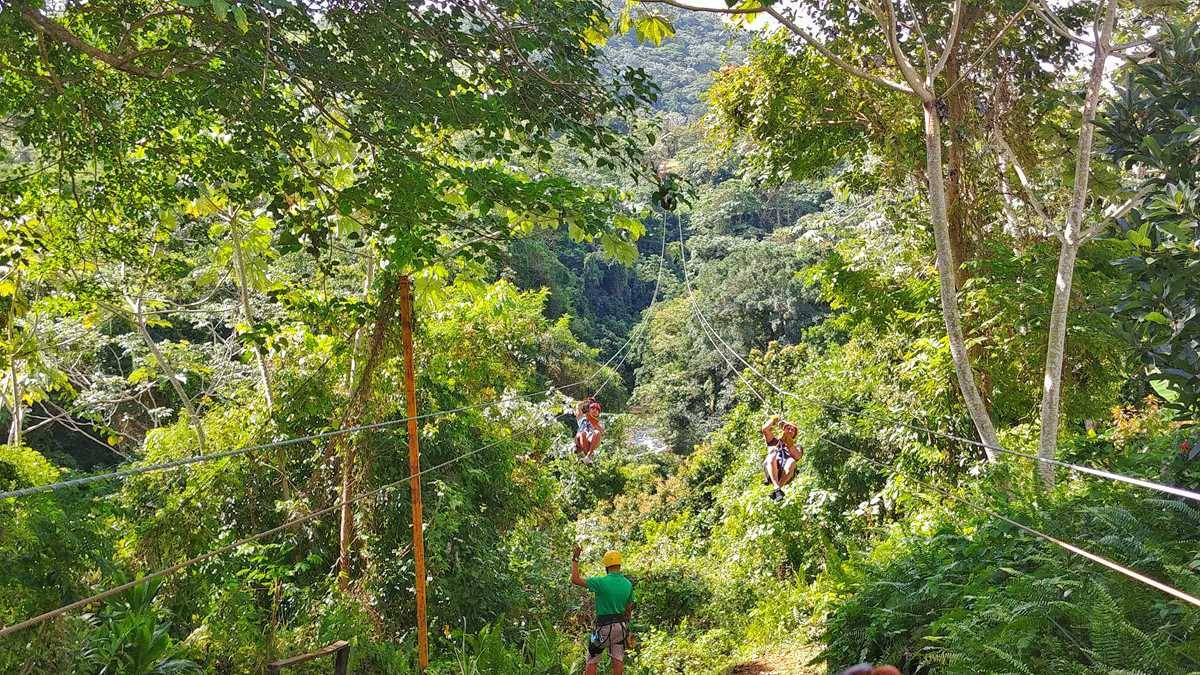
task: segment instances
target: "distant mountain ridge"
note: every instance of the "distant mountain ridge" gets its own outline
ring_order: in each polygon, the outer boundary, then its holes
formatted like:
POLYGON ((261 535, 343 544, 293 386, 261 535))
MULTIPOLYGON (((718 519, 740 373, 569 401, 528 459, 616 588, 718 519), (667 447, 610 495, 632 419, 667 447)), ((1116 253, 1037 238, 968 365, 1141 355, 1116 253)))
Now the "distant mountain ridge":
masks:
POLYGON ((680 114, 690 119, 698 118, 707 108, 702 96, 712 83, 712 73, 729 63, 741 63, 751 37, 750 33, 729 28, 719 16, 694 12, 685 12, 664 8, 663 14, 668 17, 677 32, 658 46, 638 44, 636 37, 631 32, 612 40, 605 50, 616 68, 642 67, 661 88, 660 98, 654 106, 657 111, 680 114))

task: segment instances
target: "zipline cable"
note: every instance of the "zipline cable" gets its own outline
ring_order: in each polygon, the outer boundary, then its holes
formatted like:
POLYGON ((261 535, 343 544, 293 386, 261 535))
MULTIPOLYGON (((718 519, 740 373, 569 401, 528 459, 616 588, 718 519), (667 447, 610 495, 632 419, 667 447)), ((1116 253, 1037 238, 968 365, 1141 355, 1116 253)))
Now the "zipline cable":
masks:
MULTIPOLYGON (((781 395, 830 407, 840 411, 886 424, 895 425, 988 449, 997 452, 1065 468, 1076 472, 1140 487, 1200 502, 1200 492, 1185 489, 1157 482, 1051 458, 1046 458, 989 444, 976 440, 894 419, 885 418, 863 411, 857 411, 839 405, 784 389, 750 363, 716 334, 717 338, 731 354, 756 376, 781 395)), ((707 327, 708 321, 695 304, 693 294, 693 306, 707 327)), ((680 224, 681 247, 682 243, 682 228, 680 224)), ((692 296, 692 290, 689 284, 688 292, 692 296)))
POLYGON ((765 408, 772 409, 770 403, 744 375, 741 370, 735 367, 723 353, 713 338, 724 342, 708 322, 699 308, 695 300, 695 295, 687 268, 687 255, 682 225, 677 213, 673 214, 677 224, 681 255, 681 264, 686 288, 688 293, 689 305, 706 333, 709 341, 728 367, 747 387, 760 401, 765 408))
MULTIPOLYGON (((1200 599, 1103 557, 999 514, 993 510, 975 504, 953 493, 937 487, 901 472, 900 475, 941 494, 962 502, 979 511, 1001 520, 1029 534, 1033 535, 1130 578, 1200 608, 1200 599)), ((818 433, 819 438, 846 451, 859 456, 885 469, 890 468, 887 464, 851 449, 818 433)), ((734 351, 726 345, 726 350, 722 350, 713 341, 713 346, 732 368, 733 366, 724 352, 727 350, 754 371, 754 369, 734 351)), ((788 394, 763 374, 755 370, 756 374, 778 391, 788 394)), ((696 311, 700 312, 694 301, 692 290, 689 284, 688 291, 696 311)), ((680 224, 680 235, 682 243, 682 228, 680 224)))
MULTIPOLYGON (((954 493, 916 478, 900 471, 900 475, 942 495, 953 499, 991 517, 995 518, 1026 532, 1128 577, 1200 608, 1200 599, 1124 566, 1007 517, 993 510, 975 503, 954 493)), ((818 433, 818 437, 828 443, 860 457, 886 470, 890 468, 887 464, 843 445, 818 433)))
MULTIPOLYGON (((1190 490, 1092 467, 1007 449, 949 433, 931 429, 899 420, 883 418, 879 416, 856 411, 832 404, 827 404, 836 409, 859 417, 863 417, 888 424, 896 425, 979 447, 987 448, 997 452, 1062 467, 1076 472, 1124 483, 1200 502, 1200 492, 1190 490)), ((784 392, 793 398, 804 399, 801 395, 791 392, 784 392)))
MULTIPOLYGON (((493 399, 479 403, 447 410, 435 411, 414 416, 343 428, 311 435, 291 438, 225 451, 121 470, 3 492, 0 492, 0 499, 17 498, 45 492, 81 486, 104 480, 121 479, 148 473, 171 470, 199 463, 243 455, 263 450, 332 437, 355 432, 383 428, 405 423, 411 419, 424 420, 501 404, 506 400, 523 399, 546 394, 561 388, 552 386, 543 391, 518 395, 509 399, 493 399)), ((589 378, 561 387, 568 388, 589 382, 589 378)))
POLYGON ((354 497, 345 502, 340 499, 331 506, 295 518, 280 525, 243 538, 181 562, 96 594, 43 613, 21 622, 0 628, 0 638, 10 635, 52 619, 120 594, 147 581, 175 574, 189 567, 211 560, 245 545, 271 536, 339 510, 345 504, 354 503, 363 499, 380 494, 405 484, 414 477, 432 472, 534 431, 536 427, 529 427, 506 438, 495 441, 443 462, 354 497))
MULTIPOLYGON (((650 304, 644 312, 644 316, 653 310, 658 298, 662 276, 663 266, 665 259, 665 255, 667 224, 664 218, 659 264, 657 272, 655 285, 650 304)), ((604 367, 608 366, 616 355, 623 351, 632 344, 633 333, 632 331, 624 346, 605 363, 604 367)), ((592 394, 593 398, 599 395, 612 379, 611 373, 592 394)), ((626 352, 619 363, 613 368, 614 372, 618 372, 628 358, 629 352, 626 352)), ((641 337, 649 334, 649 324, 645 318, 641 323, 642 333, 641 337)))

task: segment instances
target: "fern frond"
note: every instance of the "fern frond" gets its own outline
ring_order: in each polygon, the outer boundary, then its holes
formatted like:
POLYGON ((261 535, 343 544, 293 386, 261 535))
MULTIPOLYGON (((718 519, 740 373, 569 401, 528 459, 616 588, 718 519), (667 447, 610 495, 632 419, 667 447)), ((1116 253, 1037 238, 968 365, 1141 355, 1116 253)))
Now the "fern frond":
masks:
POLYGON ((1196 524, 1200 524, 1200 510, 1182 501, 1170 499, 1147 499, 1144 503, 1161 508, 1166 511, 1172 512, 1189 520, 1196 524))
POLYGON ((1124 653, 1120 627, 1124 622, 1118 605, 1103 585, 1095 583, 1088 623, 1088 630, 1094 657, 1101 664, 1111 667, 1121 667, 1124 653))
MULTIPOLYGON (((992 645, 984 645, 984 649, 999 661, 1012 668, 1012 672, 1021 675, 1034 675, 1034 673, 1023 663, 1007 651, 998 648, 992 645)), ((996 673, 1002 671, 992 671, 996 673)))
POLYGON ((1132 532, 1142 528, 1142 524, 1137 517, 1126 508, 1118 506, 1095 506, 1086 508, 1085 512, 1101 521, 1115 531, 1132 532))

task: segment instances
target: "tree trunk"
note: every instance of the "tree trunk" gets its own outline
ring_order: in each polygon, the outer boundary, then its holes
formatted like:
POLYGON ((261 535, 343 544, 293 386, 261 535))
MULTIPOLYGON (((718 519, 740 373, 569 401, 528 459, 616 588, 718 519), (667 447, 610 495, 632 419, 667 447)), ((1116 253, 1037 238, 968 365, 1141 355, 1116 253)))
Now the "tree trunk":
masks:
POLYGON ((132 316, 136 327, 141 337, 156 359, 158 366, 166 375, 172 387, 181 401, 190 418, 193 427, 196 432, 199 446, 200 453, 204 452, 206 445, 206 440, 201 419, 196 408, 182 387, 177 373, 163 354, 153 337, 149 334, 141 307, 141 299, 131 303, 133 310, 132 316))
MULTIPOLYGON (((244 319, 249 325, 254 319, 250 303, 248 282, 241 244, 241 235, 236 222, 230 222, 230 234, 233 240, 235 266, 238 277, 239 297, 244 319)), ((267 363, 261 347, 255 344, 254 351, 269 413, 274 411, 274 395, 267 363)))
MULTIPOLYGON (((387 336, 394 324, 397 307, 398 279, 395 274, 389 273, 380 292, 367 354, 362 366, 358 381, 351 393, 341 424, 342 428, 359 425, 370 401, 373 376, 383 359, 387 336)), ((338 584, 341 591, 348 591, 354 535, 353 502, 358 474, 356 446, 353 439, 344 434, 331 439, 331 448, 338 451, 342 462, 340 501, 338 584)))
MULTIPOLYGON (((236 222, 237 214, 232 214, 230 218, 230 234, 233 240, 235 268, 238 276, 239 296, 243 317, 247 324, 252 324, 254 320, 249 294, 248 280, 241 243, 241 233, 236 222)), ((267 362, 261 346, 256 344, 254 350, 269 416, 274 414, 274 395, 267 362)), ((292 492, 287 471, 287 452, 282 446, 276 449, 276 464, 282 480, 282 494, 285 500, 291 500, 292 492)))
POLYGON ((11 296, 8 319, 8 346, 10 353, 10 374, 12 385, 12 418, 7 443, 13 446, 21 446, 23 442, 22 432, 23 428, 23 410, 21 400, 21 391, 17 365, 17 353, 15 324, 17 299, 19 291, 20 278, 18 274, 16 281, 17 287, 11 296))
MULTIPOLYGON (((947 95, 947 117, 949 136, 946 179, 947 218, 949 230, 956 289, 961 290, 969 276, 967 264, 969 256, 968 249, 967 214, 968 208, 965 202, 963 174, 965 163, 965 141, 963 130, 966 120, 966 109, 961 87, 947 95)), ((960 75, 956 49, 946 61, 945 77, 948 82, 956 82, 960 75)))
MULTIPOLYGON (((350 365, 345 386, 349 389, 356 380, 359 363, 358 356, 361 350, 362 334, 362 328, 360 327, 354 331, 350 359, 350 365)), ((368 300, 370 291, 374 281, 375 266, 373 257, 369 250, 366 254, 363 286, 362 291, 364 301, 368 300)))
MULTIPOLYGON (((1063 231, 1048 332, 1040 420, 1041 426, 1038 451, 1038 457, 1043 460, 1055 459, 1061 408, 1062 376, 1070 299, 1072 288, 1074 267, 1081 241, 1081 228, 1090 177, 1090 164, 1095 130, 1094 121, 1099 99, 1115 21, 1116 0, 1108 0, 1104 19, 1097 40, 1083 108, 1076 158, 1073 191, 1063 231)), ((1038 465, 1043 485, 1047 490, 1053 487, 1055 480, 1054 465, 1042 460, 1038 465)))
POLYGON ((936 264, 939 276, 939 294, 952 358, 963 399, 981 440, 985 445, 985 453, 990 462, 996 460, 995 447, 999 447, 998 439, 985 403, 977 386, 965 344, 957 299, 953 255, 946 206, 945 185, 942 171, 941 124, 938 114, 936 100, 931 99, 923 101, 929 206, 936 249, 936 264))
MULTIPOLYGON (((967 153, 969 142, 965 132, 968 122, 968 104, 962 85, 945 95, 947 107, 947 125, 949 132, 946 184, 947 192, 947 216, 950 232, 951 249, 954 263, 956 289, 961 291, 971 275, 969 264, 972 258, 971 235, 972 222, 970 216, 975 206, 966 181, 967 153)), ((990 372, 977 366, 982 352, 977 345, 968 348, 969 362, 976 364, 979 389, 986 405, 991 399, 992 390, 990 372)), ((945 81, 950 83, 958 82, 961 76, 958 50, 954 49, 947 60, 944 75, 945 81)), ((975 21, 974 13, 967 9, 967 15, 963 20, 963 32, 967 31, 975 21)))
POLYGON ((10 360, 10 374, 12 381, 12 398, 13 402, 12 411, 12 417, 7 442, 10 446, 21 446, 23 441, 22 435, 23 421, 23 413, 21 401, 21 393, 15 355, 10 360))
MULTIPOLYGON (((1052 302, 1049 326, 1043 385, 1043 396, 1040 413, 1041 429, 1039 442, 1038 457, 1044 459, 1055 459, 1061 401, 1062 375, 1064 358, 1067 323, 1073 274, 1079 245, 1065 243, 1061 246, 1056 277, 1055 290, 1052 302)), ((1054 466, 1047 462, 1039 462, 1039 470, 1044 488, 1053 488, 1055 478, 1054 466)))

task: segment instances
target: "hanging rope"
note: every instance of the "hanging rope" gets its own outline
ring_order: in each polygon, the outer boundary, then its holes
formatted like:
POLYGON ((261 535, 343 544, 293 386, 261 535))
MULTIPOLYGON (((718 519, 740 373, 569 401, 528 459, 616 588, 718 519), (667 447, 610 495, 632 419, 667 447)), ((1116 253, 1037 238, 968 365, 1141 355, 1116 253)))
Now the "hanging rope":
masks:
POLYGON ((687 255, 682 225, 678 215, 674 213, 679 237, 683 274, 688 295, 689 303, 695 316, 708 336, 710 343, 725 362, 728 368, 746 385, 747 389, 759 399, 763 406, 771 412, 775 412, 769 402, 752 382, 726 358, 721 350, 714 341, 714 337, 723 344, 725 344, 700 310, 695 300, 695 295, 687 268, 687 255))

